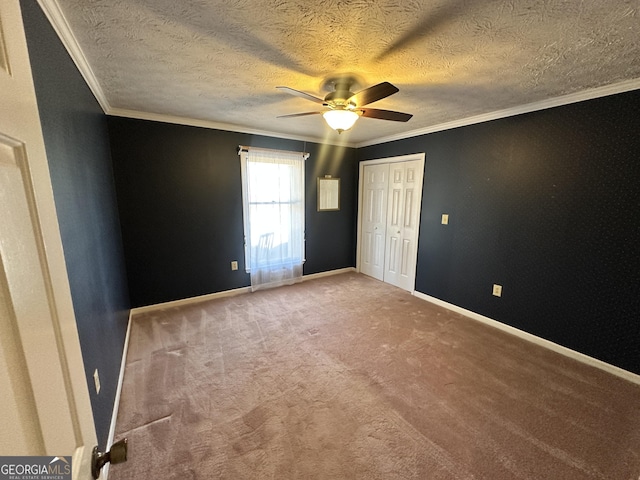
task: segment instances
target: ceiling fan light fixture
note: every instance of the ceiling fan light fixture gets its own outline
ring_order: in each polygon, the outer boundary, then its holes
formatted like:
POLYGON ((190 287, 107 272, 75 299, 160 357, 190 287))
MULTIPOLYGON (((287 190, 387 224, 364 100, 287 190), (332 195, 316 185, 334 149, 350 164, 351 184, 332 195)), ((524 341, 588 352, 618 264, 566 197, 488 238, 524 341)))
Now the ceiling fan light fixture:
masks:
POLYGON ((334 110, 330 110, 323 113, 323 117, 329 126, 340 134, 344 131, 349 130, 355 123, 359 117, 359 114, 354 110, 336 109, 334 110))

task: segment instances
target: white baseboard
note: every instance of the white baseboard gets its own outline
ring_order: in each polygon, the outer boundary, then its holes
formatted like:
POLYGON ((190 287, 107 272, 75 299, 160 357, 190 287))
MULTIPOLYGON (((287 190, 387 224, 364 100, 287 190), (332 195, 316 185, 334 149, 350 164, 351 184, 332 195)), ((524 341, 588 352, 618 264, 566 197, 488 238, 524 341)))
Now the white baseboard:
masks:
MULTIPOLYGON (((124 377, 127 356, 132 322, 132 311, 130 311, 128 321, 124 344, 119 375, 115 397, 107 443, 106 451, 108 451, 114 442, 116 424, 119 408, 121 394, 124 377)), ((108 478, 110 463, 107 463, 102 469, 100 477, 107 480, 108 478)))
POLYGON ((490 318, 430 296, 417 291, 412 292, 416 297, 465 316, 493 327, 568 357, 624 379, 635 384, 640 385, 640 375, 638 375, 589 356, 516 328, 490 318))
POLYGON ((303 282, 306 281, 324 277, 345 273, 352 272, 356 271, 355 267, 348 267, 345 268, 328 271, 316 273, 314 274, 304 275, 302 279, 303 282))
POLYGON ((218 298, 228 297, 248 293, 250 293, 250 287, 244 287, 235 289, 193 297, 146 306, 133 308, 132 315, 153 311, 198 303, 218 298))
MULTIPOLYGON (((132 308, 131 315, 169 308, 194 304, 219 298, 234 296, 251 292, 251 287, 242 287, 236 289, 219 292, 178 300, 140 307, 132 308)), ((302 282, 328 276, 349 272, 355 272, 355 267, 344 268, 302 276, 302 282)))

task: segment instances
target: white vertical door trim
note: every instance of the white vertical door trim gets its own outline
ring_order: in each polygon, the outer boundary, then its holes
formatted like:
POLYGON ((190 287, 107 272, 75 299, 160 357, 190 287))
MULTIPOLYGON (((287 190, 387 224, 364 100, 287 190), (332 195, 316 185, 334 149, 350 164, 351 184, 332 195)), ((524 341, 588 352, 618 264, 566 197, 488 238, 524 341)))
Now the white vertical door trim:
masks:
POLYGON ((7 369, 2 376, 3 382, 13 387, 17 385, 22 394, 14 398, 23 412, 4 426, 28 429, 29 454, 62 456, 73 455, 73 478, 90 479, 90 459, 92 447, 97 443, 61 240, 21 14, 19 0, 0 0, 0 47, 3 59, 0 63, 0 177, 7 189, 2 194, 7 203, 2 207, 7 213, 0 237, 0 285, 3 308, 2 328, 15 340, 13 348, 0 345, 7 369), (37 418, 27 418, 34 411, 37 418))
MULTIPOLYGON (((363 227, 364 177, 364 170, 367 165, 391 164, 401 162, 420 161, 420 169, 424 173, 425 156, 425 152, 363 161, 359 165, 359 183, 357 233, 356 256, 356 271, 362 272, 363 227)), ((419 231, 419 224, 422 194, 422 189, 424 174, 419 182, 418 197, 413 199, 417 204, 417 215, 416 236, 415 240, 417 246, 419 231)), ((409 291, 413 292, 415 288, 415 280, 417 256, 417 247, 412 258, 405 260, 413 266, 413 269, 411 287, 409 291)))

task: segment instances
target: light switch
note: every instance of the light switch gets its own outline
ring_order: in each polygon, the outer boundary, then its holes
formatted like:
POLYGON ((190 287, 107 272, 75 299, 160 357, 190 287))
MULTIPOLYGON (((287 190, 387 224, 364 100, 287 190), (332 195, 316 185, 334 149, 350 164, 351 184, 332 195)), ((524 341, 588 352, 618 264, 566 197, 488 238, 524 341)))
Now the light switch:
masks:
POLYGON ((448 225, 449 221, 449 215, 447 214, 442 214, 441 224, 442 223, 444 225, 448 225))
POLYGON ((494 296, 501 297, 502 291, 502 286, 497 284, 494 284, 493 287, 493 291, 492 293, 494 296))

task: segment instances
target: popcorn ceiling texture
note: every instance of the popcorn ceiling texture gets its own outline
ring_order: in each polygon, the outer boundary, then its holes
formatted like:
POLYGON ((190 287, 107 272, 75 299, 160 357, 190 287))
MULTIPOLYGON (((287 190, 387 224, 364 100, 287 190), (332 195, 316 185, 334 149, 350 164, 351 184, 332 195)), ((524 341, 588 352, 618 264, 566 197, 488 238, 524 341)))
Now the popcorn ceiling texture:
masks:
POLYGON ((348 0, 205 0, 182 2, 171 0, 57 0, 106 97, 110 108, 178 116, 289 134, 321 136, 327 128, 319 116, 276 120, 278 115, 315 110, 316 104, 278 92, 274 87, 284 85, 322 97, 325 77, 350 71, 362 78, 362 88, 387 80, 399 87, 400 93, 376 103, 374 107, 413 113, 415 117, 406 124, 364 118, 346 137, 353 142, 397 134, 640 77, 640 18, 638 0, 544 0, 520 2, 513 0, 348 0))

